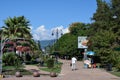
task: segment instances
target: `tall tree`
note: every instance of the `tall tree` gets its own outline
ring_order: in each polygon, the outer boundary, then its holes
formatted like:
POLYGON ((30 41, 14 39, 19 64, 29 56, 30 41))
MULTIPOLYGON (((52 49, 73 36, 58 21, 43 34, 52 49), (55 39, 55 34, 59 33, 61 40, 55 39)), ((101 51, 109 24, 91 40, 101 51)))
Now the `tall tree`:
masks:
POLYGON ((15 40, 19 38, 30 39, 32 38, 32 36, 30 32, 30 28, 28 27, 29 25, 29 21, 23 16, 19 16, 21 17, 16 17, 10 18, 12 17, 7 18, 4 22, 5 24, 6 25, 1 28, 3 28, 2 31, 4 38, 8 38, 10 41, 14 41, 14 51, 16 51, 16 41, 15 40))
POLYGON ((120 46, 120 0, 111 0, 111 10, 113 17, 114 18, 112 24, 113 22, 112 30, 114 33, 118 35, 117 38, 117 42, 120 46))
POLYGON ((114 19, 113 12, 111 8, 112 8, 111 5, 107 4, 105 1, 101 0, 97 0, 97 9, 95 14, 94 14, 92 19, 95 21, 91 24, 91 29, 92 29, 91 31, 95 33, 91 35, 92 47, 91 47, 100 57, 103 63, 108 62, 106 63, 111 62, 112 64, 116 63, 114 62, 115 60, 115 56, 112 56, 110 55, 117 54, 117 52, 115 52, 115 48, 119 46, 120 45, 116 44, 117 38, 117 33, 116 35, 114 28, 115 30, 114 25, 115 27, 116 23, 114 23, 114 19), (114 60, 113 62, 110 60, 114 60))
POLYGON ((120 0, 111 0, 111 10, 113 17, 114 18, 112 24, 113 22, 112 30, 117 36, 116 41, 116 43, 118 46, 114 48, 117 49, 117 53, 113 53, 115 54, 111 56, 114 57, 112 56, 116 57, 113 59, 116 67, 120 70, 120 57, 119 53, 120 49, 120 0))
POLYGON ((110 25, 111 13, 109 5, 104 1, 100 0, 96 0, 97 2, 97 8, 96 13, 94 13, 92 20, 95 22, 92 23, 93 31, 97 32, 101 30, 101 29, 104 30, 109 30, 110 29, 110 25))
POLYGON ((72 55, 76 56, 74 55, 79 56, 80 54, 80 53, 78 49, 78 36, 88 36, 89 25, 83 23, 77 22, 73 23, 69 26, 69 29, 70 33, 64 34, 58 41, 59 45, 59 49, 62 53, 64 55, 74 56, 72 55))
POLYGON ((59 44, 59 47, 58 47, 62 55, 67 55, 72 56, 77 54, 78 53, 77 48, 77 37, 69 33, 66 34, 65 34, 58 40, 59 44))
POLYGON ((77 22, 73 23, 72 23, 69 28, 70 33, 77 36, 87 36, 87 32, 89 31, 87 31, 89 27, 88 25, 83 23, 77 22))
POLYGON ((29 21, 23 16, 19 16, 21 17, 17 17, 11 18, 12 17, 7 18, 4 22, 5 22, 5 26, 1 27, 5 30, 3 32, 5 37, 10 38, 8 39, 22 38, 32 38, 32 36, 30 32, 30 28, 28 27, 29 25, 29 21))

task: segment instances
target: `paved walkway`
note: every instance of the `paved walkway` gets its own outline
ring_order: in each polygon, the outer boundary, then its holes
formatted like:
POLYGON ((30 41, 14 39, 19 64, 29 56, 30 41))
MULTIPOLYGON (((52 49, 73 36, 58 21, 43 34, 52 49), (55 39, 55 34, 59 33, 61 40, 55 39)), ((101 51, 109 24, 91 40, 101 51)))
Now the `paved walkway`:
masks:
MULTIPOLYGON (((57 76, 59 77, 54 77, 54 78, 47 75, 46 76, 44 75, 45 76, 41 75, 40 77, 26 76, 23 75, 23 77, 17 78, 14 76, 8 78, 4 78, 1 80, 120 80, 120 77, 115 77, 117 76, 112 75, 104 70, 96 69, 98 68, 94 69, 84 69, 83 67, 83 63, 78 61, 77 64, 77 70, 73 71, 71 69, 70 65, 70 61, 68 60, 61 60, 63 63, 62 69, 61 73, 57 76)), ((34 66, 26 66, 27 69, 31 70, 35 69, 36 71, 38 68, 34 66)), ((47 73, 43 71, 40 71, 40 73, 50 74, 47 72, 47 73)))

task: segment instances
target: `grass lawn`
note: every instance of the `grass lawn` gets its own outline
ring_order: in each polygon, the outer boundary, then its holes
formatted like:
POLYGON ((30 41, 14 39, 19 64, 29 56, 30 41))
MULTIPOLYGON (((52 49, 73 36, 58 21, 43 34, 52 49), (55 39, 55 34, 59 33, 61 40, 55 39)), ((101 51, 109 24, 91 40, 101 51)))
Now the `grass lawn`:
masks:
POLYGON ((119 77, 120 77, 120 71, 111 71, 110 73, 119 77))
POLYGON ((31 72, 24 69, 23 68, 22 66, 20 69, 17 69, 13 66, 4 66, 3 69, 3 74, 8 75, 16 75, 14 74, 18 71, 20 71, 22 75, 32 75, 32 73, 31 72))
POLYGON ((108 72, 116 76, 120 77, 120 71, 118 71, 118 68, 117 70, 114 66, 112 69, 113 70, 108 72))

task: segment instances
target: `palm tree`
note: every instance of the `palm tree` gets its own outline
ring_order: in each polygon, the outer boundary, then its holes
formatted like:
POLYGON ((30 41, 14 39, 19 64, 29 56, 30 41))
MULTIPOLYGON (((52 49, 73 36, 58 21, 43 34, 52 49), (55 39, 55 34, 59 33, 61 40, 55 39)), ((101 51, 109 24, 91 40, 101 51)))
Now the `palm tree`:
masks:
POLYGON ((3 33, 4 31, 4 36, 12 40, 16 39, 17 38, 32 38, 32 36, 30 32, 30 28, 28 27, 29 25, 29 21, 27 20, 26 19, 24 16, 19 16, 21 17, 17 17, 11 18, 12 17, 6 18, 8 19, 3 22, 5 22, 5 26, 1 27, 4 29, 3 33))
POLYGON ((6 25, 1 28, 3 28, 2 31, 5 39, 6 38, 10 38, 8 39, 14 42, 14 51, 16 51, 16 41, 15 40, 19 38, 27 39, 31 39, 32 37, 32 36, 30 32, 30 28, 28 26, 30 25, 28 20, 23 16, 18 17, 10 18, 12 17, 7 18, 4 22, 5 24, 6 25))

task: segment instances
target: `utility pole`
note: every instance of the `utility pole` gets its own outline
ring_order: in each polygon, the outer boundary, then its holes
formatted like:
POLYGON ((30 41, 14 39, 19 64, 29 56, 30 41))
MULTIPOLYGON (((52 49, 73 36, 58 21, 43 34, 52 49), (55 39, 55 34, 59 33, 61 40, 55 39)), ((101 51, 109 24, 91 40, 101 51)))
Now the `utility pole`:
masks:
POLYGON ((54 36, 56 37, 53 47, 54 45, 54 50, 56 61, 57 63, 58 61, 58 49, 59 45, 57 43, 57 47, 55 47, 55 43, 58 41, 59 37, 59 36, 63 35, 62 29, 57 29, 59 28, 55 29, 52 31, 52 36, 56 35, 54 36), (57 48, 57 49, 56 50, 56 48, 57 48))

